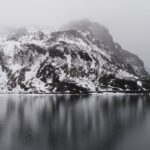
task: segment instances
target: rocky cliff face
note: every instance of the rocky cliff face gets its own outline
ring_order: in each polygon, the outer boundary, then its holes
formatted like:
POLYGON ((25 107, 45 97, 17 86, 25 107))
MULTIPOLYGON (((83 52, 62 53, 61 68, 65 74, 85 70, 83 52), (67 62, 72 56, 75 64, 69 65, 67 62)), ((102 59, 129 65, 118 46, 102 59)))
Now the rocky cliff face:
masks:
POLYGON ((122 49, 122 48, 119 44, 114 42, 112 37, 110 34, 108 29, 101 25, 97 23, 90 22, 89 20, 85 19, 83 20, 74 22, 68 23, 70 24, 65 25, 60 29, 64 31, 67 30, 73 30, 85 32, 89 32, 93 37, 95 39, 95 43, 99 48, 104 50, 105 51, 109 52, 109 53, 114 61, 121 67, 124 66, 129 72, 134 74, 138 76, 147 76, 148 74, 144 67, 144 65, 143 61, 136 56, 136 55, 122 49))
POLYGON ((149 85, 144 86, 145 80, 141 80, 141 76, 147 75, 142 61, 138 57, 123 50, 119 44, 114 43, 112 38, 107 29, 102 26, 88 22, 89 26, 86 21, 82 21, 77 29, 76 27, 72 29, 72 23, 70 28, 64 27, 67 31, 61 31, 52 33, 36 29, 31 29, 22 28, 8 35, 6 39, 1 40, 0 45, 0 92, 3 93, 85 93, 89 92, 112 91, 149 90, 149 85), (115 55, 119 52, 119 56, 115 55))

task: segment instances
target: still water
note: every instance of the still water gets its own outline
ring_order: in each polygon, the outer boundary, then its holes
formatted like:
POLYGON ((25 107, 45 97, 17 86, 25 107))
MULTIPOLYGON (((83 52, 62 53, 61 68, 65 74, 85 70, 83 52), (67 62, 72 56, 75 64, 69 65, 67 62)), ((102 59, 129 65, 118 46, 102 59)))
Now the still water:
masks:
POLYGON ((0 95, 0 150, 150 150, 150 96, 114 96, 103 95, 75 96, 68 95, 66 96, 36 96, 26 95, 22 96, 12 95, 0 95))

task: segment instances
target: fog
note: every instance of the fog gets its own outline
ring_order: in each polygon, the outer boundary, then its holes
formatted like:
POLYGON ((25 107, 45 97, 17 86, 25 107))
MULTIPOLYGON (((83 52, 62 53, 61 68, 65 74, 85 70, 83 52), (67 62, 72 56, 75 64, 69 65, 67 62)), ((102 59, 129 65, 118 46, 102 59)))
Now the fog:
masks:
POLYGON ((138 55, 139 57, 143 59, 146 65, 150 68, 150 58, 149 60, 150 52, 149 50, 150 46, 149 38, 150 40, 150 1, 148 0, 89 0, 0 0, 0 26, 16 26, 16 27, 28 25, 35 25, 48 26, 56 28, 63 24, 73 20, 79 20, 77 19, 87 18, 93 21, 101 23, 109 29, 114 38, 114 40, 121 44, 123 48, 138 55))

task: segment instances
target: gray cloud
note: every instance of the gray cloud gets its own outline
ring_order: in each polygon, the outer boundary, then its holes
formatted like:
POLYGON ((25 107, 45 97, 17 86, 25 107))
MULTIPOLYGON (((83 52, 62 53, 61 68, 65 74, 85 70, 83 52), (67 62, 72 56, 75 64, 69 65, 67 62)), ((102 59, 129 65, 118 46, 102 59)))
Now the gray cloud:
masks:
POLYGON ((92 21, 96 21, 108 27, 113 36, 115 41, 119 42, 123 47, 123 48, 135 53, 139 55, 144 61, 146 65, 150 67, 150 58, 149 60, 150 52, 150 41, 149 43, 150 35, 150 1, 148 0, 88 0, 0 0, 0 25, 2 26, 6 25, 21 26, 33 24, 42 25, 47 25, 57 27, 70 21, 85 18, 91 19, 92 21))

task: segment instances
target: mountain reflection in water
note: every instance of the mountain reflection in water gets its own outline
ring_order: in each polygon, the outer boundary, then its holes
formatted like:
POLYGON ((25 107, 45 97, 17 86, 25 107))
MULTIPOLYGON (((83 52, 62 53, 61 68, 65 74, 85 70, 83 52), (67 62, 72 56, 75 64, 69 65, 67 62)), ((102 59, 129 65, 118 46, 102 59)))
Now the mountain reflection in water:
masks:
POLYGON ((22 95, 23 96, 15 95, 0 95, 0 150, 93 150, 127 150, 125 149, 132 150, 150 150, 150 143, 146 139, 150 138, 150 96, 118 96, 90 95, 86 96, 64 95, 46 95, 42 96, 22 95), (136 137, 139 143, 134 141, 136 137))

